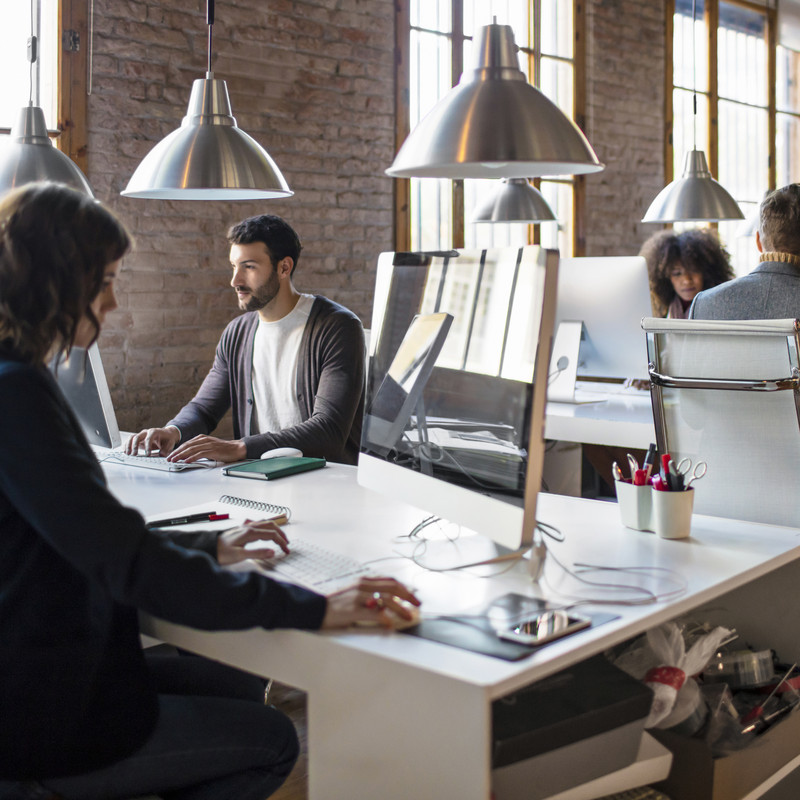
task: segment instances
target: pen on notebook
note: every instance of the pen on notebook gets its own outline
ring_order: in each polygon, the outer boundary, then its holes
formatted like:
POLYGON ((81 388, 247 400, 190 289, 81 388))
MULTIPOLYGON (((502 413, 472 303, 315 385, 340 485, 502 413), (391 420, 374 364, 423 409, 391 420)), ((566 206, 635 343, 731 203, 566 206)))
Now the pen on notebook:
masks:
POLYGON ((146 523, 148 529, 173 526, 193 523, 198 522, 224 520, 229 519, 229 514, 218 514, 213 512, 200 513, 171 518, 156 520, 146 523))

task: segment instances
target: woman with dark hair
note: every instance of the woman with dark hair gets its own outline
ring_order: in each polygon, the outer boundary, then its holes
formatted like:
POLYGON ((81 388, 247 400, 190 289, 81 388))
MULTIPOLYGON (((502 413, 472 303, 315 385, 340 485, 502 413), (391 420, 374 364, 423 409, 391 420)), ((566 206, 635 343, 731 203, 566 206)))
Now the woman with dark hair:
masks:
POLYGON ((728 253, 721 244, 715 232, 709 229, 690 229, 680 233, 670 230, 662 231, 651 236, 643 245, 640 253, 646 260, 650 279, 652 307, 655 316, 674 318, 686 318, 692 301, 697 293, 730 280, 734 277, 728 253))
POLYGON ((269 796, 286 779, 298 754, 297 737, 289 720, 265 703, 261 680, 200 658, 146 657, 140 645, 137 608, 174 622, 204 629, 290 628, 342 628, 361 621, 388 625, 411 616, 400 601, 418 602, 412 593, 393 579, 376 578, 327 597, 250 572, 224 571, 219 565, 274 555, 274 548, 287 549, 287 539, 273 522, 256 522, 218 535, 210 532, 169 536, 148 531, 140 514, 116 501, 73 413, 45 365, 55 354, 94 343, 107 314, 115 308, 114 282, 131 239, 120 221, 95 199, 58 184, 30 184, 0 198, 0 643, 0 798, 74 798, 107 800, 154 792, 170 800, 259 799, 269 796))

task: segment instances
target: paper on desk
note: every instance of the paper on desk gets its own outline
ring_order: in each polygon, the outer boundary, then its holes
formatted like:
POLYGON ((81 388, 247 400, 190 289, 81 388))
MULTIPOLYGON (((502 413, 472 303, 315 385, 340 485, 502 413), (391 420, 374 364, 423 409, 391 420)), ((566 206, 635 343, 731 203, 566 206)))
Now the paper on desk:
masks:
POLYGON ((177 519, 201 513, 228 515, 228 519, 216 520, 204 520, 199 522, 179 524, 153 528, 157 531, 167 531, 171 528, 192 531, 222 531, 249 521, 269 520, 283 515, 280 507, 276 506, 270 511, 244 507, 218 501, 209 501, 204 503, 172 510, 160 513, 147 515, 144 520, 148 523, 158 520, 177 519))

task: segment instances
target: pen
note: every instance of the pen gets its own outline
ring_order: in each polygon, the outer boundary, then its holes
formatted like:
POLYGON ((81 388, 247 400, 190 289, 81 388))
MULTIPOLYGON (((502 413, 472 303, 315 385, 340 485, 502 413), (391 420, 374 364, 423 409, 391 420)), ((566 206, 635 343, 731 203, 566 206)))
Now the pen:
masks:
POLYGON ((647 453, 643 462, 643 467, 646 472, 646 481, 650 478, 656 457, 656 450, 657 448, 655 443, 650 443, 647 453))
POLYGON ((182 517, 169 518, 151 521, 146 524, 147 529, 173 526, 193 523, 197 522, 225 520, 229 518, 229 514, 218 514, 214 512, 205 512, 196 514, 186 515, 182 517))

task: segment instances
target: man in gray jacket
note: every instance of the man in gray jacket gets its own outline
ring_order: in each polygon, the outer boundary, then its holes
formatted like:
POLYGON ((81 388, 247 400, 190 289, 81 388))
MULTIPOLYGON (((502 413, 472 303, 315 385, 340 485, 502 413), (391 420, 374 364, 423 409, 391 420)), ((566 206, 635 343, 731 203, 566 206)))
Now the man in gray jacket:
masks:
POLYGON ((245 312, 226 326, 218 345, 213 366, 193 399, 165 427, 145 429, 129 439, 125 451, 167 454, 170 460, 190 462, 202 458, 228 462, 260 457, 263 452, 281 447, 297 448, 305 455, 354 464, 359 452, 364 400, 365 339, 360 319, 347 309, 323 297, 299 293, 291 280, 302 247, 295 231, 279 216, 262 215, 243 220, 228 231, 233 276, 231 284, 238 296, 240 309, 245 312), (234 440, 224 440, 210 435, 228 409, 233 408, 234 440))
POLYGON ((800 184, 790 184, 767 195, 761 204, 759 229, 756 234, 756 243, 760 253, 759 264, 751 273, 697 294, 689 311, 689 318, 716 320, 770 319, 800 318, 800 184))

